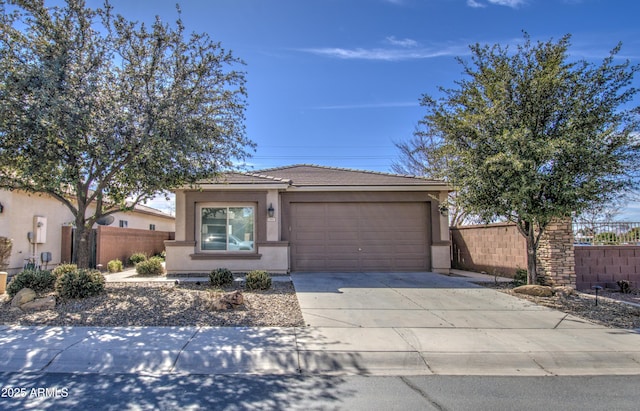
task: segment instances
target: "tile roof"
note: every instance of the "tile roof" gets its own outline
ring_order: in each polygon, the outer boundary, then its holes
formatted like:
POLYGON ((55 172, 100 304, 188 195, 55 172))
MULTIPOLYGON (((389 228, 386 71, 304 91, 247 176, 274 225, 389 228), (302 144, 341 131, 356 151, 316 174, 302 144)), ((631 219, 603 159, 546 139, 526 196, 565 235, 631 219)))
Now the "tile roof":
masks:
POLYGON ((446 188, 446 182, 427 179, 422 177, 401 175, 369 171, 304 164, 288 166, 260 170, 248 173, 228 173, 217 181, 218 183, 241 184, 287 183, 296 186, 412 186, 441 185, 446 188))

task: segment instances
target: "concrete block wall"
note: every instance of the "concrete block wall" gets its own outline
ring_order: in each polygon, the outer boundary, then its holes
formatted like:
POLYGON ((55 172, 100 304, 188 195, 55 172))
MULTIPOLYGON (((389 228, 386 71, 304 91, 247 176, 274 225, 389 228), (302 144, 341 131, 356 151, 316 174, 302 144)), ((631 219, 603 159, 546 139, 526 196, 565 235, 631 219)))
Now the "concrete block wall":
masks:
POLYGON ((108 261, 115 259, 120 259, 125 265, 128 264, 128 259, 133 253, 140 252, 146 253, 149 256, 160 254, 164 249, 164 241, 173 239, 174 232, 156 231, 136 229, 128 229, 116 227, 98 226, 97 229, 96 252, 96 262, 106 268, 108 261))
MULTIPOLYGON (((97 226, 96 251, 96 264, 101 264, 105 270, 109 260, 119 259, 126 265, 130 256, 136 252, 142 252, 150 256, 161 253, 164 249, 164 240, 174 240, 174 232, 145 230, 103 226, 97 226)), ((62 228, 61 254, 63 263, 71 261, 72 245, 72 227, 66 226, 62 228)))
POLYGON ((452 240, 452 267, 457 268, 478 271, 483 271, 493 274, 494 272, 503 276, 513 277, 517 269, 527 267, 526 242, 524 238, 518 231, 515 225, 510 223, 500 223, 496 224, 463 226, 454 227, 450 229, 452 240))
POLYGON ((622 280, 630 281, 632 287, 636 288, 640 288, 640 246, 630 246, 575 246, 576 278, 576 287, 579 289, 590 289, 593 285, 598 285, 609 288, 618 289, 617 281, 622 280))

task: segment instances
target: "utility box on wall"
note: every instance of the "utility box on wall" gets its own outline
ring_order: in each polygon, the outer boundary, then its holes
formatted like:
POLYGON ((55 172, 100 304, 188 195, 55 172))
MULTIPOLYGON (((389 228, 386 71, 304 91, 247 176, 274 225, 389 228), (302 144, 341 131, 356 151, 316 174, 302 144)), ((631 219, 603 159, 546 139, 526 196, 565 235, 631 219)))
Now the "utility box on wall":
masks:
POLYGON ((40 216, 33 216, 33 235, 31 241, 34 244, 42 244, 46 242, 47 224, 47 218, 40 216))

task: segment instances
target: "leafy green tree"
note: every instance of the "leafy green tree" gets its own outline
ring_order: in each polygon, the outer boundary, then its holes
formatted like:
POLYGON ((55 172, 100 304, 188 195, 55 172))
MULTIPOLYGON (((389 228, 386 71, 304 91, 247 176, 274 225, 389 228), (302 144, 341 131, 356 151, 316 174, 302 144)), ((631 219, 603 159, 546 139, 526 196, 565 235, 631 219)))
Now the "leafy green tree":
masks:
POLYGON ((638 68, 627 61, 619 62, 616 56, 620 49, 619 44, 600 65, 569 59, 570 35, 565 36, 559 40, 533 43, 526 33, 524 41, 513 54, 507 47, 472 45, 470 61, 460 60, 465 76, 454 89, 441 89, 442 96, 437 99, 424 95, 422 103, 427 112, 421 123, 425 133, 440 141, 436 149, 440 158, 448 158, 444 172, 457 191, 458 200, 465 211, 481 216, 486 221, 501 218, 514 222, 527 243, 529 283, 535 283, 537 271, 536 257, 539 241, 549 223, 554 219, 579 214, 589 206, 606 203, 625 190, 636 186, 639 154, 638 127, 638 107, 630 106, 637 91, 631 85, 638 68))
POLYGON ((89 9, 83 0, 68 0, 61 8, 46 8, 43 0, 0 0, 0 188, 48 194, 66 205, 75 216, 77 261, 80 268, 89 265, 88 236, 93 225, 101 217, 120 211, 126 211, 161 192, 211 176, 246 159, 254 145, 245 135, 244 116, 246 97, 244 72, 235 69, 243 63, 205 34, 187 34, 179 16, 174 26, 162 22, 159 17, 149 25, 129 21, 114 12, 107 1, 102 8, 89 9))

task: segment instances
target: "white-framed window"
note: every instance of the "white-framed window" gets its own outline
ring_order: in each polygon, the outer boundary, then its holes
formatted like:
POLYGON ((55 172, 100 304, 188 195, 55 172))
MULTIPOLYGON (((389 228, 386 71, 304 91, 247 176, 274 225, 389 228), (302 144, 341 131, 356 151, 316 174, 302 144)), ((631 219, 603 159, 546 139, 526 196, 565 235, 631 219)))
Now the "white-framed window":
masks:
POLYGON ((119 227, 122 228, 127 228, 128 226, 128 221, 126 220, 119 220, 119 227))
POLYGON ((211 204, 203 204, 198 206, 198 225, 200 233, 199 250, 205 252, 255 252, 255 205, 243 204, 236 204, 230 205, 213 203, 211 204))
POLYGON ((150 223, 149 228, 151 231, 155 231, 156 230, 156 226, 155 224, 151 224, 150 223))

